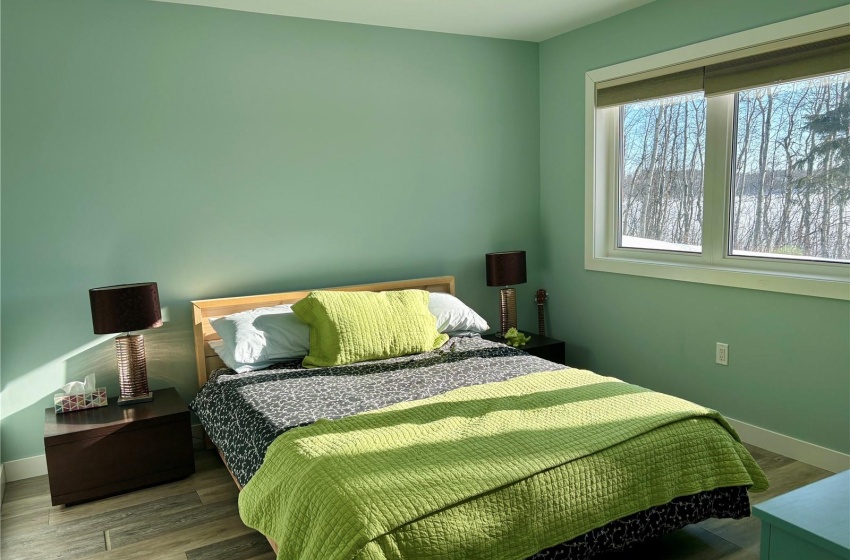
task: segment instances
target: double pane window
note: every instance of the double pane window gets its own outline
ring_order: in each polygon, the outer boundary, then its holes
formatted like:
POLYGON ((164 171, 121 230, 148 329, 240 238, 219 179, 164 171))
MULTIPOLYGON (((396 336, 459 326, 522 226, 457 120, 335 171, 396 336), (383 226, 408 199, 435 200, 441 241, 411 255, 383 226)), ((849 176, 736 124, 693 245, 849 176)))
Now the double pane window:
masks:
MULTIPOLYGON (((847 283, 850 276, 850 142, 850 35, 836 35, 771 52, 756 49, 699 67, 690 62, 668 72, 661 69, 595 83, 596 133, 605 139, 596 150, 607 162, 595 161, 596 177, 606 178, 592 201, 605 200, 606 211, 595 210, 589 247, 614 263, 599 269, 618 271, 631 260, 642 266, 634 272, 650 276, 646 264, 679 265, 847 283)), ((841 288, 831 285, 830 294, 840 294, 841 288)), ((680 272, 661 277, 681 278, 680 272)))

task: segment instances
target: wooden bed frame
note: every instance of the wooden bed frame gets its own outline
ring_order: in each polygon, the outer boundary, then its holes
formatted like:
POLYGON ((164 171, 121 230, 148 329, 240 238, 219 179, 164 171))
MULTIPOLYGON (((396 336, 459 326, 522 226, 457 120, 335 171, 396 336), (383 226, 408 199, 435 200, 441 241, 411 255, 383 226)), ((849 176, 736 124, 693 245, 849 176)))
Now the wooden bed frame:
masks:
MULTIPOLYGON (((221 340, 210 324, 209 319, 252 309, 294 303, 306 297, 312 289, 298 291, 261 295, 201 300, 192 301, 194 341, 198 382, 198 388, 202 387, 207 381, 211 372, 219 368, 225 367, 222 361, 209 345, 210 341, 221 340)), ((337 287, 315 289, 342 291, 388 291, 408 289, 419 289, 431 292, 455 294, 455 281, 453 276, 436 277, 337 287)))

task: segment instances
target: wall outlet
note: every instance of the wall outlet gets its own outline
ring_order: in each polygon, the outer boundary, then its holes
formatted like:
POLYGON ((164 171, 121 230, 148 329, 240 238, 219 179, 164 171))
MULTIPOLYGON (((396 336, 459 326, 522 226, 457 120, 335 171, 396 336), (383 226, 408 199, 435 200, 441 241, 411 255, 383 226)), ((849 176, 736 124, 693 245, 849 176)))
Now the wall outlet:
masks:
POLYGON ((724 366, 728 365, 728 344, 717 342, 716 345, 716 363, 724 366))

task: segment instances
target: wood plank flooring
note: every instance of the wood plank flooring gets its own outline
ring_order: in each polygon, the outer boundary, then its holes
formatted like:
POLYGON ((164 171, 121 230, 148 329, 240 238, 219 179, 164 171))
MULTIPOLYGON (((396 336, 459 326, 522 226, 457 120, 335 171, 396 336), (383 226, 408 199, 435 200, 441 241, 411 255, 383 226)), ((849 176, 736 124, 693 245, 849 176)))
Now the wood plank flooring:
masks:
MULTIPOLYGON (((274 555, 266 539, 242 524, 237 511, 237 489, 215 452, 198 451, 195 456, 197 473, 183 480, 68 508, 51 506, 47 476, 7 483, 0 517, 0 556, 4 560, 28 559, 158 560, 273 560, 274 555)), ((760 520, 752 517, 742 520, 708 520, 644 544, 625 553, 605 555, 603 560, 619 560, 636 557, 664 560, 757 560, 760 534, 760 520)), ((829 472, 752 446, 748 447, 771 481, 771 487, 767 492, 751 495, 751 502, 756 503, 829 476, 829 472)))

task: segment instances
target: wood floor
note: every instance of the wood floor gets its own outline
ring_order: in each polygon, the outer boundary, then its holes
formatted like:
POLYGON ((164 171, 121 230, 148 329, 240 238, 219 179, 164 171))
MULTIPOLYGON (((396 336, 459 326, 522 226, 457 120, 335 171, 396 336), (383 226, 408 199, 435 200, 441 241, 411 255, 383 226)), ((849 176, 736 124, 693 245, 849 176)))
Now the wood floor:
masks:
MULTIPOLYGON (((195 453, 197 473, 183 480, 68 508, 51 507, 46 476, 8 483, 0 515, 0 556, 3 560, 32 559, 224 560, 273 559, 274 555, 265 538, 241 524, 237 511, 237 489, 215 452, 199 451, 195 453)), ((711 560, 758 560, 760 521, 751 517, 738 521, 712 519, 655 540, 625 553, 607 555, 604 560, 619 560, 636 557, 666 559, 711 560)), ((748 447, 771 481, 771 487, 767 492, 751 495, 752 502, 756 503, 828 476, 829 472, 752 446, 748 447)))

